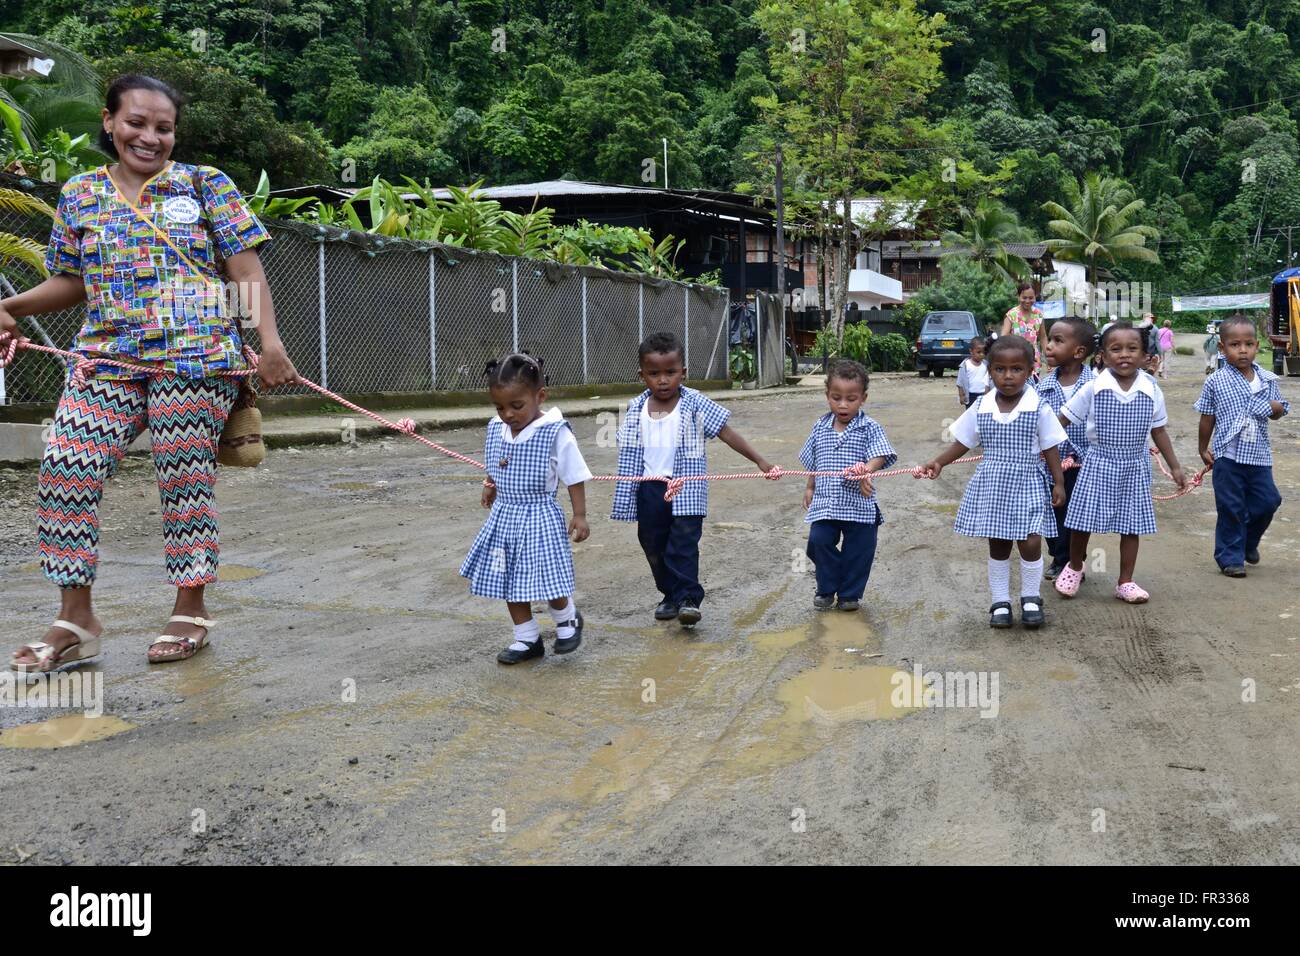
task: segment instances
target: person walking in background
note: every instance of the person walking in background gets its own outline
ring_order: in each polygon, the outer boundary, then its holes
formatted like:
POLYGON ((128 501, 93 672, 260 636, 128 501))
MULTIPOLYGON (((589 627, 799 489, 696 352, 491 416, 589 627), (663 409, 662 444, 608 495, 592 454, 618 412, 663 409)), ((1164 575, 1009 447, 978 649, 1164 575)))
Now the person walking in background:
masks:
POLYGON ((1159 347, 1160 353, 1159 378, 1167 378, 1172 364, 1172 357, 1174 353, 1174 336, 1171 320, 1166 319, 1159 330, 1159 347))
POLYGON ((1041 308, 1036 305, 1036 292, 1032 283, 1023 279, 1017 286, 1018 304, 1005 314, 1000 330, 1002 336, 1015 335, 1029 342, 1033 350, 1034 360, 1031 376, 1032 382, 1036 383, 1039 377, 1042 361, 1042 339, 1043 314, 1041 308))

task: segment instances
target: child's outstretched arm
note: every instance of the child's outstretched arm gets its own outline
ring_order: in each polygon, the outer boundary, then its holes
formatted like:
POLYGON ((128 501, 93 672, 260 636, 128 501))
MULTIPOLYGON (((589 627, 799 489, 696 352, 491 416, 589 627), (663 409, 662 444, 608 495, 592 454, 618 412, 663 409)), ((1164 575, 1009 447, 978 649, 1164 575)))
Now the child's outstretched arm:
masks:
POLYGON ((944 467, 961 457, 968 451, 969 447, 959 442, 954 441, 948 448, 935 458, 923 465, 920 474, 916 477, 925 477, 936 480, 944 467))
POLYGON ((729 425, 725 425, 719 432, 717 437, 734 450, 757 465, 766 475, 775 467, 753 448, 749 442, 729 425))
POLYGON ((568 524, 568 528, 573 541, 578 542, 586 540, 589 536, 589 528, 586 516, 585 483, 580 482, 568 486, 572 506, 573 514, 568 524))
POLYGON ((1168 465, 1173 478, 1180 490, 1186 487, 1187 481, 1182 468, 1174 452, 1165 426, 1159 426, 1151 429, 1151 436, 1153 441, 1168 465))

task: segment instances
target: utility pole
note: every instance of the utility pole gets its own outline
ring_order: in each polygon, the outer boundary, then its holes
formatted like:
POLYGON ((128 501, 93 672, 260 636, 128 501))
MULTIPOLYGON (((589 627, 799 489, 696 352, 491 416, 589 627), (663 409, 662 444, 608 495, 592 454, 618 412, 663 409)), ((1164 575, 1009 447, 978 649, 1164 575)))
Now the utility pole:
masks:
POLYGON ((782 327, 784 333, 785 303, 785 244, 783 204, 783 156, 782 147, 779 142, 776 146, 775 163, 776 238, 777 258, 777 294, 781 303, 782 327))
POLYGON ((669 188, 668 183, 668 146, 666 137, 662 137, 663 149, 663 160, 665 179, 664 187, 666 191, 669 188))

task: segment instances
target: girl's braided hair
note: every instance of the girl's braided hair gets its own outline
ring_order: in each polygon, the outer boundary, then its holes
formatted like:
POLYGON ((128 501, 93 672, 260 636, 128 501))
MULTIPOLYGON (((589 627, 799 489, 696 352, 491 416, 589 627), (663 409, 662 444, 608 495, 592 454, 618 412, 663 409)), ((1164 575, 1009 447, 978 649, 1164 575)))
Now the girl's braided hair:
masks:
POLYGON ((544 372, 544 361, 539 357, 535 357, 526 351, 508 354, 498 359, 493 359, 486 364, 483 375, 487 378, 489 388, 511 385, 521 381, 536 390, 548 385, 548 378, 544 372))

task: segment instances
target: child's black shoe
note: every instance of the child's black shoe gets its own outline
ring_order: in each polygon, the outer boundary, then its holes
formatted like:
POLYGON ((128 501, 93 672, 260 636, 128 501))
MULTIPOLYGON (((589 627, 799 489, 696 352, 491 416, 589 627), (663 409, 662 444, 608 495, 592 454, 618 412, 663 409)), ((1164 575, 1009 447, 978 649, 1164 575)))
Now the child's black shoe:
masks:
POLYGON ((1248 564, 1255 565, 1260 564, 1260 554, 1257 548, 1246 552, 1245 556, 1245 560, 1248 564))
POLYGON ((678 621, 683 625, 688 626, 692 626, 698 623, 701 619, 702 615, 698 607, 692 604, 686 603, 680 606, 678 614, 678 621))
POLYGON ((1045 621, 1041 597, 1036 596, 1032 597, 1021 597, 1022 614, 1021 619, 1024 626, 1030 629, 1035 629, 1041 626, 1045 621))
POLYGON ((1222 566, 1221 570, 1224 575, 1235 578, 1245 578, 1247 574, 1245 567, 1241 565, 1222 566))
POLYGON ((857 600, 840 600, 837 606, 840 611, 853 612, 859 610, 860 606, 860 602, 857 600))
POLYGON ((1044 572, 1044 580, 1054 581, 1058 576, 1065 566, 1065 562, 1059 562, 1053 561, 1049 567, 1044 572))
POLYGON ((814 609, 820 611, 830 610, 835 606, 835 595, 815 595, 813 602, 814 609))
POLYGON ((567 638, 561 638, 557 636, 553 646, 554 654, 566 654, 576 650, 582 641, 583 623, 583 616, 579 610, 575 620, 556 626, 574 626, 574 634, 567 638))
POLYGON ((502 664, 510 665, 531 659, 543 657, 545 652, 543 643, 540 637, 538 639, 530 643, 525 650, 512 650, 509 646, 497 655, 497 661, 502 664))
POLYGON ((1013 621, 1011 606, 1008 602, 995 602, 990 609, 990 626, 994 628, 1003 629, 1012 627, 1013 621))
POLYGON ((656 608, 654 612, 655 619, 661 621, 672 620, 678 617, 679 611, 679 606, 667 600, 663 600, 656 608))

